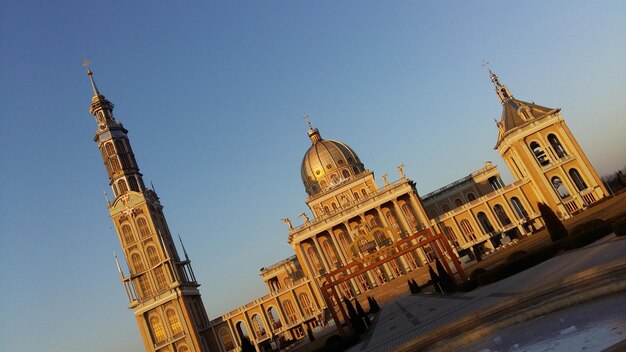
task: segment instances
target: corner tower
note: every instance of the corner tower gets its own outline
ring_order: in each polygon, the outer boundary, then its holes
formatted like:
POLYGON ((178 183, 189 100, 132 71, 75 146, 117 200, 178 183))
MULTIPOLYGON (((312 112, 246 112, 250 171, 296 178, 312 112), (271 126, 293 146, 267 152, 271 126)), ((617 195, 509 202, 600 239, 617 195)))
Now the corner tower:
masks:
POLYGON ((527 180, 537 195, 537 201, 546 203, 559 212, 562 218, 566 218, 604 197, 607 193, 596 172, 564 121, 559 108, 550 108, 515 99, 507 87, 500 82, 498 77, 488 68, 491 80, 503 107, 501 119, 497 124, 499 133, 495 148, 501 155, 516 180, 527 180))
POLYGON ((115 199, 108 203, 109 213, 117 232, 127 266, 130 271, 129 275, 124 274, 118 261, 118 270, 129 300, 129 308, 133 310, 147 351, 190 352, 207 351, 209 322, 188 257, 180 259, 163 214, 163 208, 155 191, 145 186, 124 126, 114 118, 112 113, 114 105, 99 92, 94 81, 92 72, 87 70, 94 93, 89 112, 96 117, 97 129, 94 139, 102 156, 115 199))

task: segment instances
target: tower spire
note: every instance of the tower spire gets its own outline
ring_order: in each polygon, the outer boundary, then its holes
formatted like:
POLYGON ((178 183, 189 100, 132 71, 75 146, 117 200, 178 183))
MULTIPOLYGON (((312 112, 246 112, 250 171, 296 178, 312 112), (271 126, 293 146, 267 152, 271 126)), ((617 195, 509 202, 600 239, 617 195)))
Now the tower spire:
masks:
POLYGON ((322 140, 321 136, 318 129, 313 127, 310 121, 309 120, 309 116, 310 115, 306 114, 304 116, 305 122, 306 120, 309 127, 308 134, 313 144, 315 144, 321 140, 322 140))
POLYGON ((84 59, 83 64, 84 67, 87 68, 87 75, 89 76, 94 94, 96 97, 100 95, 99 91, 98 91, 97 87, 93 78, 93 73, 90 69, 89 66, 91 63, 91 61, 87 59, 84 59))
POLYGON ((507 100, 513 98, 511 93, 508 88, 500 82, 498 76, 492 72, 488 65, 489 65, 489 61, 483 61, 482 66, 487 69, 490 76, 491 80, 494 85, 497 94, 502 104, 507 100))

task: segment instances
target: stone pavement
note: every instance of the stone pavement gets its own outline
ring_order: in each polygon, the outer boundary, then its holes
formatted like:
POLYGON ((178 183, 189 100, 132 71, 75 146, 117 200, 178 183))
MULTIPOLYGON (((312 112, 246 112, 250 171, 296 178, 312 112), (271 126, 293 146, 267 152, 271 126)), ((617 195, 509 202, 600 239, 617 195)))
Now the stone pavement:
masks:
POLYGON ((602 351, 626 339, 626 294, 615 294, 571 307, 521 323, 514 325, 482 338, 468 345, 462 347, 458 352, 491 351, 509 351, 522 352, 549 351, 553 352, 602 351))
POLYGON ((463 346, 495 333, 500 329, 594 299, 616 292, 626 292, 626 238, 611 235, 586 247, 564 253, 534 267, 503 280, 466 293, 445 296, 424 294, 403 296, 398 299, 384 303, 373 327, 359 344, 351 348, 349 352, 379 351, 456 350, 463 346))

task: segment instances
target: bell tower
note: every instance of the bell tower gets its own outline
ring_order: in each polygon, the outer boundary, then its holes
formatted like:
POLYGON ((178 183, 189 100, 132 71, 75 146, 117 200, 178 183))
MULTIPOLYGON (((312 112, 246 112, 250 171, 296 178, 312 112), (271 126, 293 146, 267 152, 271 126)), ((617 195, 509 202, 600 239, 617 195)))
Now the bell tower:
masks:
POLYGON ((107 200, 110 215, 116 230, 129 271, 128 275, 124 274, 121 265, 117 262, 119 273, 129 300, 129 308, 133 310, 147 351, 188 352, 208 351, 209 321, 198 289, 198 285, 186 253, 184 259, 180 259, 165 219, 159 199, 154 189, 146 189, 128 138, 128 132, 112 113, 114 105, 99 92, 94 81, 92 72, 88 68, 87 72, 94 92, 89 112, 96 117, 97 129, 94 139, 102 156, 114 196, 112 203, 107 200))
POLYGON ((515 99, 507 87, 500 82, 498 77, 488 68, 489 75, 503 107, 501 120, 496 122, 499 131, 497 143, 495 147, 505 161, 516 181, 523 180, 529 181, 527 187, 532 187, 539 201, 548 204, 559 213, 560 217, 567 218, 606 196, 607 192, 596 172, 566 124, 558 108, 550 108, 515 99))

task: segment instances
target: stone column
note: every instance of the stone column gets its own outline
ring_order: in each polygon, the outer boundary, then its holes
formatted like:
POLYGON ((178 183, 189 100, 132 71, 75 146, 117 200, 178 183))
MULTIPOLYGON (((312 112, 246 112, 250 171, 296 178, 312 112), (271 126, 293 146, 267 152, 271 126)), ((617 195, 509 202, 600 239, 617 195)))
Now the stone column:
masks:
MULTIPOLYGON (((406 217, 397 200, 398 199, 394 199, 393 202, 394 207, 394 211, 397 215, 398 220, 400 220, 402 226, 406 229, 408 234, 412 235, 411 230, 412 229, 406 217)), ((417 258, 418 265, 421 264, 427 263, 426 257, 424 254, 423 249, 419 248, 412 252, 417 253, 417 258)), ((417 240, 412 240, 408 243, 412 245, 417 244, 417 240)))
MULTIPOLYGON (((236 328, 232 325, 232 323, 231 319, 228 319, 227 322, 231 335, 232 338, 235 345, 236 349, 240 349, 241 347, 241 343, 239 333, 236 328)), ((219 343, 222 344, 221 337, 219 343)))
POLYGON ((329 266, 328 261, 324 252, 319 244, 319 242, 316 236, 315 236, 311 238, 314 244, 315 248, 318 253, 319 260, 321 261, 327 273, 331 271, 330 264, 329 266))
MULTIPOLYGON (((392 229, 392 228, 382 210, 380 206, 376 206, 376 210, 380 219, 384 227, 386 227, 392 229)), ((396 263, 400 266, 399 267, 403 274, 405 274, 408 272, 407 268, 410 268, 403 255, 399 257, 399 262, 401 263, 396 263)), ((396 235, 397 238, 392 238, 395 244, 399 238, 400 237, 396 235)))

